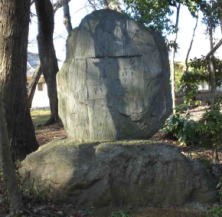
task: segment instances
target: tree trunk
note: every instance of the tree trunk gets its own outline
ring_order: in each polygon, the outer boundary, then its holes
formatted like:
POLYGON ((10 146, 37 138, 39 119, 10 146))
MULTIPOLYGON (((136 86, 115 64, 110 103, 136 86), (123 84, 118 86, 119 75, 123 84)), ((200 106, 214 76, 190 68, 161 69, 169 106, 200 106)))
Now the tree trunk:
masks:
POLYGON ((68 33, 69 35, 72 30, 71 16, 70 15, 69 4, 67 1, 67 3, 63 5, 64 20, 64 24, 68 33))
POLYGON ((64 6, 64 5, 69 3, 71 1, 69 0, 57 0, 54 4, 53 2, 53 7, 54 13, 60 8, 64 6))
POLYGON ((214 46, 212 47, 211 45, 211 49, 210 52, 208 52, 207 56, 206 54, 206 59, 210 57, 211 55, 215 55, 214 54, 217 50, 222 44, 222 39, 220 39, 220 41, 214 46))
POLYGON ((179 17, 180 15, 180 5, 181 7, 180 3, 175 7, 177 7, 176 20, 175 26, 176 32, 175 38, 174 41, 175 47, 173 49, 173 54, 171 66, 171 87, 172 101, 172 105, 173 113, 175 113, 176 104, 175 87, 175 66, 174 68, 175 60, 176 51, 177 51, 176 45, 178 34, 179 17))
MULTIPOLYGON (((214 61, 214 57, 212 54, 208 59, 208 67, 210 79, 210 101, 211 107, 214 106, 216 95, 216 79, 215 70, 214 61)), ((209 25, 209 33, 210 45, 210 49, 212 50, 214 46, 213 39, 213 30, 211 25, 209 25)))
POLYGON ((220 162, 218 154, 218 146, 215 146, 213 150, 212 151, 212 160, 213 164, 220 164, 220 162))
POLYGON ((217 0, 218 5, 220 12, 219 20, 220 22, 221 34, 222 32, 222 4, 221 0, 217 0))
POLYGON ((3 172, 3 176, 6 187, 7 195, 9 200, 10 210, 11 215, 14 216, 14 214, 21 210, 23 206, 22 202, 21 193, 19 190, 16 174, 10 151, 10 148, 8 135, 5 118, 5 114, 3 104, 1 100, 0 102, 0 121, 1 119, 0 128, 0 153, 1 165, 3 172))
MULTIPOLYGON (((221 32, 222 34, 222 12, 221 13, 220 22, 221 32)), ((222 11, 222 7, 221 10, 222 11)))
MULTIPOLYGON (((210 52, 206 55, 206 59, 208 58, 215 53, 218 48, 222 45, 222 38, 215 46, 211 46, 211 48, 210 52)), ((221 30, 222 33, 222 4, 221 0, 217 0, 218 8, 218 9, 220 12, 220 13, 219 17, 218 17, 221 30)), ((212 26, 209 22, 208 26, 209 26, 209 35, 213 33, 211 33, 210 34, 210 30, 212 32, 212 26)))
POLYGON ((41 66, 39 65, 34 72, 33 77, 32 75, 32 79, 29 85, 28 86, 28 100, 27 104, 29 109, 31 108, 32 103, 36 87, 40 78, 42 73, 41 68, 41 66))
POLYGON ((46 0, 44 1, 40 0, 36 0, 35 2, 38 19, 39 32, 38 35, 38 46, 41 66, 42 70, 48 89, 49 103, 50 101, 51 116, 50 120, 48 122, 49 124, 55 122, 59 121, 58 112, 58 105, 57 92, 56 79, 56 75, 58 71, 58 65, 55 51, 53 42, 54 22, 54 16, 53 7, 50 1, 51 0, 46 0))
POLYGON ((189 69, 189 67, 188 63, 189 57, 193 44, 196 31, 198 25, 199 15, 197 15, 195 26, 193 30, 193 32, 192 36, 188 50, 185 61, 186 68, 185 73, 187 73, 189 69))
POLYGON ((0 0, 0 59, 1 63, 0 72, 0 90, 3 97, 5 107, 7 127, 11 146, 11 151, 14 159, 23 159, 28 154, 38 148, 38 145, 35 136, 34 129, 31 118, 29 109, 27 107, 26 73, 27 55, 28 32, 29 20, 30 0, 0 0))

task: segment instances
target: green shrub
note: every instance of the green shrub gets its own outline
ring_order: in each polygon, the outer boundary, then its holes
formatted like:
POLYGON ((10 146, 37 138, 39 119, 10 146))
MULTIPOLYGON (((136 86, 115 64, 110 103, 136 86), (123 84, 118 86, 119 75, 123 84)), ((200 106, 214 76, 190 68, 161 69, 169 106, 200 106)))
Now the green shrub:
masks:
POLYGON ((222 114, 220 111, 220 107, 217 105, 206 111, 200 121, 199 121, 201 126, 199 130, 200 130, 199 134, 204 134, 202 135, 205 141, 208 145, 215 146, 215 147, 220 145, 222 140, 222 114))
POLYGON ((216 105, 209 109, 204 113, 202 118, 198 121, 191 120, 189 114, 184 114, 179 110, 167 120, 163 129, 163 133, 169 138, 176 139, 183 144, 190 145, 205 145, 210 146, 217 147, 221 145, 222 137, 222 114, 220 111, 220 105, 216 103, 216 105))
POLYGON ((222 206, 217 205, 212 207, 207 211, 207 213, 206 217, 222 217, 222 206))
POLYGON ((111 217, 130 217, 129 212, 130 211, 121 210, 119 211, 112 212, 111 217))
POLYGON ((173 139, 177 139, 180 143, 188 145, 191 145, 199 143, 198 132, 199 132, 198 127, 199 129, 199 123, 194 121, 190 119, 189 115, 186 115, 184 116, 179 113, 175 113, 177 114, 172 115, 167 121, 163 129, 163 133, 169 138, 173 139))

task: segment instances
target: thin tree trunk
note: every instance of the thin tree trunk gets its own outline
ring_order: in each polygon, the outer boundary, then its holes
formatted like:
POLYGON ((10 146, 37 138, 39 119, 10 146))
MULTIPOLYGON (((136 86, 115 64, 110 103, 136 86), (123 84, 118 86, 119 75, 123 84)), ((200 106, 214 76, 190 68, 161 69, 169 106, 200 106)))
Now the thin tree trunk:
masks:
POLYGON ((218 146, 214 146, 214 149, 212 151, 212 158, 213 160, 212 159, 213 164, 220 164, 220 162, 218 154, 218 146))
POLYGON ((31 118, 29 109, 27 109, 26 71, 27 57, 28 30, 29 22, 30 0, 0 0, 0 57, 1 66, 0 69, 0 90, 3 97, 6 115, 6 119, 11 148, 10 146, 14 161, 16 159, 23 159, 28 154, 38 148, 38 147, 31 118))
MULTIPOLYGON (((222 45, 222 38, 214 47, 213 36, 213 30, 211 24, 209 28, 210 44, 210 52, 207 54, 206 59, 208 59, 209 63, 209 69, 211 85, 211 109, 214 105, 216 96, 216 73, 214 59, 214 54, 218 48, 222 45)), ((220 163, 218 153, 218 144, 216 144, 214 145, 213 156, 213 164, 218 164, 220 163)), ((221 31, 222 33, 222 2, 219 0, 218 1, 220 13, 219 21, 220 23, 221 31)))
MULTIPOLYGON (((214 57, 215 56, 211 55, 208 60, 208 65, 209 63, 208 67, 210 78, 210 92, 211 106, 213 106, 215 102, 216 94, 216 79, 215 70, 214 61, 214 57)), ((209 25, 209 35, 210 45, 210 49, 212 50, 214 46, 213 39, 213 30, 211 25, 209 25)))
POLYGON ((31 108, 32 103, 36 88, 37 85, 42 73, 41 66, 39 65, 34 72, 33 77, 32 75, 32 79, 29 85, 28 86, 28 100, 27 104, 29 109, 31 108))
MULTIPOLYGON (((220 22, 221 32, 222 34, 222 13, 221 11, 220 22)), ((222 7, 221 10, 222 12, 222 7)))
POLYGON ((220 12, 220 16, 219 18, 221 31, 222 34, 222 4, 221 0, 217 0, 220 12))
POLYGON ((218 48, 222 45, 222 39, 220 39, 220 41, 214 46, 212 47, 211 45, 211 49, 209 53, 208 51, 208 55, 207 53, 206 58, 207 59, 216 52, 218 48))
POLYGON ((180 5, 181 7, 180 3, 176 6, 177 8, 176 17, 176 21, 175 25, 176 33, 174 41, 174 45, 175 45, 173 49, 173 56, 171 66, 171 87, 172 101, 172 105, 173 113, 175 113, 176 104, 175 87, 175 66, 174 68, 175 60, 176 51, 177 51, 176 45, 178 34, 179 17, 180 15, 180 5))
MULTIPOLYGON (((216 45, 212 47, 211 45, 211 49, 210 52, 206 55, 206 59, 208 58, 215 53, 218 48, 222 45, 222 38, 216 45)), ((222 33, 222 4, 221 0, 217 0, 218 8, 218 9, 220 12, 219 20, 221 31, 222 33)))
POLYGON ((69 35, 72 30, 71 16, 70 15, 69 4, 67 1, 67 3, 63 5, 64 20, 64 24, 68 33, 69 35))
POLYGON ((48 120, 48 124, 59 121, 58 110, 57 88, 56 83, 56 75, 58 71, 58 65, 55 51, 53 42, 54 22, 54 16, 53 7, 50 1, 51 0, 36 0, 35 2, 38 19, 39 32, 38 35, 38 46, 41 66, 42 70, 48 89, 49 102, 50 102, 51 117, 49 121, 48 120))
POLYGON ((197 27, 198 26, 199 16, 197 15, 195 26, 193 30, 193 32, 192 36, 188 50, 185 61, 186 68, 185 73, 188 72, 189 68, 188 62, 190 53, 193 45, 194 40, 197 27))
POLYGON ((71 1, 69 0, 57 0, 53 5, 54 14, 59 8, 60 8, 64 6, 64 5, 69 3, 71 1))
POLYGON ((3 104, 3 100, 1 100, 0 103, 0 121, 1 119, 0 128, 0 154, 1 164, 3 172, 3 176, 6 187, 7 195, 9 200, 10 210, 11 215, 13 216, 20 211, 23 207, 21 193, 19 190, 16 174, 10 151, 10 147, 7 129, 6 125, 5 114, 3 104))

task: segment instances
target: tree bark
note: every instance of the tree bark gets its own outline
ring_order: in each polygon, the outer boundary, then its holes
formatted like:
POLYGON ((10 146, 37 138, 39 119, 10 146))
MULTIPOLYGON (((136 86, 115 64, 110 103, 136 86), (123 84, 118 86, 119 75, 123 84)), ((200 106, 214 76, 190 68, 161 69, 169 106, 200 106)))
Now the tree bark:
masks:
POLYGON ((222 4, 221 0, 217 0, 218 5, 220 12, 219 19, 221 31, 222 34, 222 4))
POLYGON ((57 0, 53 5, 54 14, 59 8, 60 8, 64 6, 64 5, 69 3, 71 1, 69 0, 57 0))
MULTIPOLYGON (((211 108, 214 105, 216 96, 216 79, 215 70, 214 61, 214 57, 215 56, 211 55, 210 56, 208 59, 208 67, 210 79, 210 94, 211 108)), ((211 25, 209 25, 209 35, 210 45, 210 49, 212 50, 214 46, 213 39, 213 29, 211 25)))
POLYGON ((0 0, 0 59, 1 63, 0 72, 0 90, 3 97, 6 114, 7 129, 8 131, 13 159, 23 159, 28 154, 38 148, 38 147, 31 118, 29 109, 27 107, 26 73, 27 55, 28 31, 29 22, 30 0, 0 0))
POLYGON ((9 201, 10 208, 10 212, 14 217, 14 214, 19 212, 23 207, 21 193, 19 190, 16 174, 10 151, 10 148, 8 134, 6 125, 5 114, 3 105, 3 101, 1 99, 0 104, 0 121, 1 119, 0 128, 0 153, 1 165, 3 172, 3 176, 6 187, 7 194, 9 201))
POLYGON ((64 20, 64 24, 68 33, 69 35, 72 30, 71 16, 70 15, 69 4, 68 2, 63 5, 64 20))
POLYGON ((220 39, 220 41, 214 46, 212 47, 211 45, 211 49, 210 52, 206 55, 206 59, 207 59, 216 52, 218 48, 222 45, 222 39, 220 39))
POLYGON ((177 10, 176 15, 176 21, 175 26, 176 32, 174 41, 175 47, 173 49, 173 54, 171 66, 171 87, 172 101, 172 105, 173 113, 175 113, 176 104, 175 89, 175 66, 174 68, 175 61, 175 57, 177 49, 176 50, 176 45, 178 34, 179 17, 180 15, 180 5, 181 7, 180 2, 176 7, 177 10))
POLYGON ((28 86, 28 100, 27 104, 29 109, 31 108, 32 103, 35 92, 36 87, 40 78, 42 73, 41 68, 41 66, 39 65, 34 72, 33 77, 32 75, 32 79, 29 85, 28 86))
MULTIPOLYGON (((211 54, 212 56, 222 44, 222 38, 214 47, 212 44, 210 52, 206 55, 206 59, 210 58, 211 54)), ((220 13, 219 17, 218 17, 221 30, 222 33, 222 4, 221 0, 217 0, 218 8, 218 9, 220 12, 220 13)), ((212 31, 212 27, 210 26, 212 26, 209 22, 208 27, 209 25, 209 31, 212 31)), ((211 32, 210 34, 212 34, 211 32)))
POLYGON ((54 16, 53 7, 50 1, 51 0, 36 0, 35 2, 38 19, 39 32, 37 37, 38 41, 38 45, 41 67, 48 89, 48 93, 50 105, 51 113, 51 117, 49 121, 48 122, 49 124, 55 122, 59 121, 58 112, 58 105, 57 92, 56 79, 56 75, 58 71, 58 65, 55 51, 53 42, 54 22, 54 16))
POLYGON ((195 26, 193 30, 193 32, 192 36, 188 50, 185 61, 186 68, 185 73, 188 72, 189 68, 188 61, 189 57, 193 44, 196 31, 198 24, 199 16, 197 15, 195 26))

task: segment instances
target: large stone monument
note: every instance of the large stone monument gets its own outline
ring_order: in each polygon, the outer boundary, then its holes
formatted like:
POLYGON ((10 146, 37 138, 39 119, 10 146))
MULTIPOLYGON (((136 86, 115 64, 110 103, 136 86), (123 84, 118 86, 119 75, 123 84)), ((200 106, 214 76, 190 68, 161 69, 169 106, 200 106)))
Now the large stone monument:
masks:
POLYGON ((59 114, 62 120, 68 136, 77 140, 102 140, 125 139, 138 139, 147 138, 151 136, 160 128, 171 111, 171 107, 170 84, 169 79, 170 75, 167 50, 163 38, 157 33, 147 29, 126 16, 117 12, 109 10, 100 10, 94 12, 83 19, 79 27, 74 30, 67 41, 67 56, 64 64, 57 76, 59 104, 59 114))
POLYGON ((143 207, 150 206, 167 207, 188 205, 203 204, 216 201, 217 197, 214 180, 201 165, 187 158, 175 147, 165 144, 141 139, 150 136, 159 128, 171 111, 171 105, 169 81, 169 70, 167 52, 162 38, 156 33, 149 31, 129 18, 116 12, 108 10, 94 12, 86 17, 78 28, 74 30, 68 40, 66 61, 58 75, 59 97, 59 111, 69 138, 52 142, 41 147, 35 152, 27 156, 21 164, 19 172, 24 179, 24 183, 54 200, 62 200, 75 206, 81 208, 110 206, 108 207, 143 207), (111 141, 79 142, 75 140, 85 140, 122 139, 127 137, 127 140, 111 141), (128 140, 132 138, 141 138, 138 140, 128 140))
POLYGON ((212 178, 200 164, 188 159, 180 153, 178 148, 169 145, 140 140, 114 142, 92 143, 76 143, 71 139, 66 139, 53 142, 41 147, 35 152, 31 154, 21 163, 21 167, 19 171, 28 186, 34 187, 39 192, 47 192, 46 196, 54 200, 63 200, 77 207, 96 207, 109 206, 126 207, 132 206, 136 207, 153 206, 162 207, 187 205, 196 204, 203 204, 216 201, 216 193, 215 184, 212 178))

